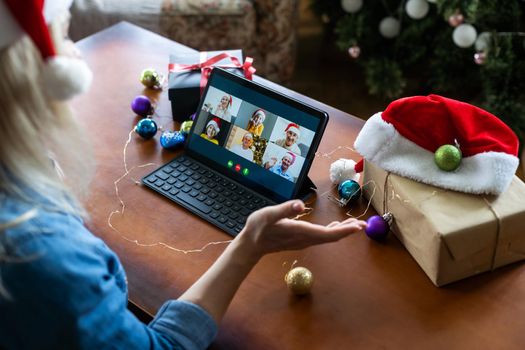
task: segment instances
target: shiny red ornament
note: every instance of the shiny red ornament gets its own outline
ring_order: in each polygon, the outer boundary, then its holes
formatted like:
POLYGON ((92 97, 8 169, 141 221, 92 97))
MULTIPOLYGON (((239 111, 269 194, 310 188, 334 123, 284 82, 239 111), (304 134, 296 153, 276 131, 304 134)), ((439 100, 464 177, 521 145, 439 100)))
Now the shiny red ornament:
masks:
POLYGON ((486 53, 484 52, 478 52, 474 54, 474 62, 479 65, 481 65, 485 64, 487 57, 486 53))
POLYGON ((461 13, 457 12, 453 14, 448 18, 448 22, 452 27, 456 27, 458 26, 464 22, 464 17, 461 13))
POLYGON ((357 59, 360 55, 361 51, 360 47, 356 45, 352 46, 348 49, 348 52, 351 58, 357 59))

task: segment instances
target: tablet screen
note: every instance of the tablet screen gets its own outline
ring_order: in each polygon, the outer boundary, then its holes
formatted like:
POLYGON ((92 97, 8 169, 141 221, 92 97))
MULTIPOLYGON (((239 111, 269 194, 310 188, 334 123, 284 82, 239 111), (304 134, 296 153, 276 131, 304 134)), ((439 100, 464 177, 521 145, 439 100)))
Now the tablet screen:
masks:
POLYGON ((249 81, 222 70, 214 69, 200 103, 187 145, 187 150, 223 173, 262 193, 278 202, 292 198, 297 194, 298 188, 309 169, 327 121, 327 114, 249 81))

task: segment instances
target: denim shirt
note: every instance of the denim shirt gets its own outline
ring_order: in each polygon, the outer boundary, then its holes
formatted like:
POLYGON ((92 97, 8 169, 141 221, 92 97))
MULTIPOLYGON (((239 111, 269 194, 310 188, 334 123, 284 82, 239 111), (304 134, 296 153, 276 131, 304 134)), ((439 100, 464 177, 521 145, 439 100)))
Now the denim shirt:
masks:
MULTIPOLYGON (((3 287, 10 293, 10 300, 0 294, 0 349, 206 349, 217 333, 217 326, 208 313, 195 304, 173 300, 166 302, 149 325, 142 324, 127 308, 127 289, 125 273, 119 259, 104 243, 85 228, 80 218, 61 212, 53 212, 38 205, 34 218, 0 232, 0 276, 3 287)), ((0 192, 0 223, 4 224, 33 209, 35 205, 4 196, 0 192)))

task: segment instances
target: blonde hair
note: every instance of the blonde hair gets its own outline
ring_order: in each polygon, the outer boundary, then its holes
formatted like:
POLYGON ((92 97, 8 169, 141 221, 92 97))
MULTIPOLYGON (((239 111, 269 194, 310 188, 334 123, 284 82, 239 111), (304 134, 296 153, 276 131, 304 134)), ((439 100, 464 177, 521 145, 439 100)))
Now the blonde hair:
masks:
MULTIPOLYGON (((85 194, 94 169, 90 147, 81 129, 74 119, 71 111, 66 104, 52 101, 47 97, 40 84, 40 74, 43 64, 40 53, 28 37, 24 36, 9 46, 0 50, 0 211, 2 206, 2 195, 15 198, 33 205, 31 210, 8 222, 0 222, 0 235, 9 228, 20 224, 38 215, 38 209, 42 209, 76 214, 86 217, 85 211, 77 198, 81 198, 85 194), (45 205, 34 196, 46 198, 45 205)), ((0 262, 8 260, 4 248, 0 242, 0 262)), ((0 293, 5 292, 0 279, 0 293)))

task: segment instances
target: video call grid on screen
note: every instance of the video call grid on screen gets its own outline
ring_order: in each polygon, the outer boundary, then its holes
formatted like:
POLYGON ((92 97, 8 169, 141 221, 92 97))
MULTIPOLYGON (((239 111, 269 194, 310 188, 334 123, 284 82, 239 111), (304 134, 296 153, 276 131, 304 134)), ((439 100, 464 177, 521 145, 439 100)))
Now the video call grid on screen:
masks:
POLYGON ((260 185, 286 199, 291 197, 296 183, 307 160, 307 156, 319 124, 319 118, 315 117, 275 99, 236 83, 217 74, 208 88, 193 129, 194 136, 188 145, 191 149, 223 166, 235 168, 233 170, 245 175, 246 180, 260 185))

